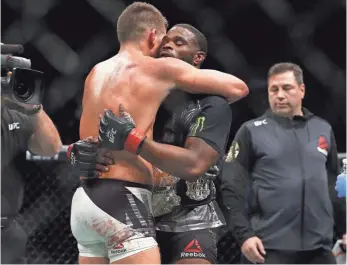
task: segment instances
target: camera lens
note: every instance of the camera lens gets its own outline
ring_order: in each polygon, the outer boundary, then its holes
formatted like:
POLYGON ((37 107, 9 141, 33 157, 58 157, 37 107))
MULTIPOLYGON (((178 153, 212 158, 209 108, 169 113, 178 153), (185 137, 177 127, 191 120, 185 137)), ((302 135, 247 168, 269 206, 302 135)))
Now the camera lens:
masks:
POLYGON ((20 68, 14 68, 11 76, 10 85, 10 89, 12 93, 12 97, 20 102, 31 104, 36 104, 40 103, 42 99, 43 85, 44 80, 43 79, 43 73, 35 70, 20 68))
POLYGON ((13 89, 13 92, 15 96, 16 97, 22 101, 27 101, 32 97, 34 90, 35 80, 30 79, 27 75, 22 75, 17 81, 13 89))
POLYGON ((30 99, 31 95, 32 97, 33 92, 32 85, 31 87, 29 83, 25 84, 22 82, 17 85, 17 86, 14 90, 14 94, 15 92, 16 96, 25 101, 29 99, 30 99))

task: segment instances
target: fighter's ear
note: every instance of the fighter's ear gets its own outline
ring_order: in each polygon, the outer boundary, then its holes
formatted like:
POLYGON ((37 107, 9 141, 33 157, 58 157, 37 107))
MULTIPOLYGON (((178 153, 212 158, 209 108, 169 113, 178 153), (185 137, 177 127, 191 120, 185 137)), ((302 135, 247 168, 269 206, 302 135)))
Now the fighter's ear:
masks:
POLYGON ((199 51, 194 55, 193 62, 195 66, 197 65, 201 65, 206 58, 206 53, 202 51, 199 51))
POLYGON ((148 40, 150 48, 153 48, 155 46, 157 35, 157 30, 155 29, 151 29, 149 32, 148 40))

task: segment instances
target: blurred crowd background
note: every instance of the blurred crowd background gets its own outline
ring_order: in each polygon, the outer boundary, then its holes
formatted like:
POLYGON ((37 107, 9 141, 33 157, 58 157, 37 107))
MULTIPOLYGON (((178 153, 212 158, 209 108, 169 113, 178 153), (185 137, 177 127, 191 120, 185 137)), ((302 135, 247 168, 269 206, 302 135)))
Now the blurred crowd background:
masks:
MULTIPOLYGON (((327 120, 333 126, 339 153, 346 153, 346 1, 342 0, 153 0, 147 1, 160 9, 167 18, 171 26, 177 23, 189 23, 201 30, 207 36, 209 48, 208 57, 202 68, 216 69, 232 73, 246 81, 250 89, 250 96, 232 105, 233 119, 229 143, 242 123, 260 115, 268 108, 266 84, 268 70, 274 63, 288 61, 299 64, 304 69, 304 81, 306 85, 306 96, 303 104, 315 114, 327 120)), ((43 106, 56 125, 65 145, 77 141, 84 80, 88 73, 95 64, 112 56, 118 51, 119 46, 115 27, 119 15, 125 7, 134 1, 126 0, 3 0, 1 8, 1 42, 8 44, 23 44, 25 49, 23 57, 31 59, 33 69, 45 72, 46 84, 43 106)), ((43 161, 28 161, 34 157, 23 154, 16 158, 11 174, 20 181, 26 181, 24 205, 18 220, 29 236, 27 259, 27 263, 77 263, 77 249, 70 231, 69 220, 70 202, 78 180, 69 175, 68 166, 62 156, 43 161)), ((237 253, 228 247, 233 241, 227 233, 220 242, 221 263, 233 262, 237 253)))

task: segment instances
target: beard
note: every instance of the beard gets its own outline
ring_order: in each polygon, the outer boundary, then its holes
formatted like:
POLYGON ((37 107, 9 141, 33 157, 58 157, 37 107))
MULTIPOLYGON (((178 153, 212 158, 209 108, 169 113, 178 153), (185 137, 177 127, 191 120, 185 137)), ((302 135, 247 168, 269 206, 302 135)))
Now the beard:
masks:
POLYGON ((183 61, 191 65, 195 66, 194 63, 194 55, 186 55, 188 56, 184 56, 184 57, 180 59, 183 61))

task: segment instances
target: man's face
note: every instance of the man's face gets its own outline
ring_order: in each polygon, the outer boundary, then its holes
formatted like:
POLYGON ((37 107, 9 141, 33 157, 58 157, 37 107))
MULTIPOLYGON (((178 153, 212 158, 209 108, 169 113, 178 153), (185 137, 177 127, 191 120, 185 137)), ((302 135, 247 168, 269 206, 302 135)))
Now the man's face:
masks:
POLYGON ((273 112, 279 116, 290 117, 301 114, 302 103, 305 93, 305 88, 304 84, 298 85, 293 72, 289 71, 279 74, 275 75, 269 78, 268 83, 268 95, 270 106, 273 112))
POLYGON ((184 61, 194 66, 198 65, 194 60, 196 55, 199 51, 195 36, 193 33, 186 29, 181 27, 174 27, 169 30, 162 40, 162 43, 160 51, 160 57, 173 57, 184 61))

